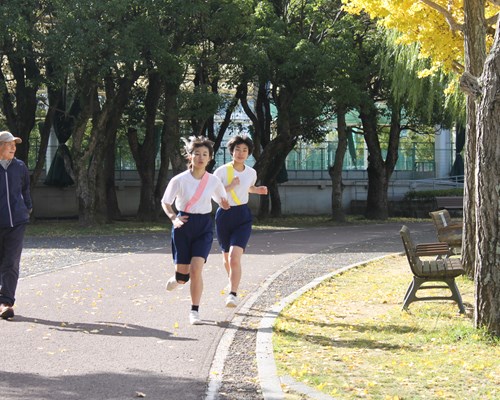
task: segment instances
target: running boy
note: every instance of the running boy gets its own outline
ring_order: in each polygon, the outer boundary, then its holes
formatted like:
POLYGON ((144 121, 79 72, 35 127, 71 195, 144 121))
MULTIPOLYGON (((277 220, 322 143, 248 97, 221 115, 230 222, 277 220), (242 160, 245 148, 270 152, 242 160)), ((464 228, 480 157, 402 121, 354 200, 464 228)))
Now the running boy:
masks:
POLYGON ((251 234, 252 226, 252 214, 247 204, 249 199, 249 193, 267 195, 268 191, 267 186, 255 186, 257 175, 255 170, 244 163, 252 152, 254 147, 251 138, 244 136, 235 136, 229 140, 227 146, 233 161, 218 168, 214 173, 222 182, 228 194, 228 199, 231 209, 218 208, 216 215, 216 233, 223 255, 223 262, 230 281, 230 292, 225 301, 226 307, 237 307, 237 293, 242 274, 241 265, 241 259, 251 234))

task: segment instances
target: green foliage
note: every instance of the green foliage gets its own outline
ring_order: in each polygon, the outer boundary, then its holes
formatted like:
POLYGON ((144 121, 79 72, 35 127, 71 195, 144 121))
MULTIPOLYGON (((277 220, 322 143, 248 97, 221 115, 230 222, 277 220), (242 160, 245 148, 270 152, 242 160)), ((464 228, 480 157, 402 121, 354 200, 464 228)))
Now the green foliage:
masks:
POLYGON ((392 75, 391 84, 391 94, 393 98, 405 105, 407 117, 412 117, 424 124, 433 125, 438 124, 450 128, 455 121, 464 119, 464 109, 460 110, 453 105, 457 98, 464 95, 458 93, 446 96, 445 91, 453 80, 453 76, 440 71, 432 75, 420 76, 420 71, 431 68, 431 61, 427 58, 420 57, 420 47, 418 43, 407 45, 396 44, 400 36, 395 30, 383 30, 386 40, 385 44, 387 49, 382 58, 382 69, 387 73, 392 75))
POLYGON ((179 97, 180 117, 185 120, 196 119, 206 119, 214 115, 222 105, 224 100, 222 96, 211 92, 209 87, 205 85, 196 87, 193 91, 183 91, 179 97))

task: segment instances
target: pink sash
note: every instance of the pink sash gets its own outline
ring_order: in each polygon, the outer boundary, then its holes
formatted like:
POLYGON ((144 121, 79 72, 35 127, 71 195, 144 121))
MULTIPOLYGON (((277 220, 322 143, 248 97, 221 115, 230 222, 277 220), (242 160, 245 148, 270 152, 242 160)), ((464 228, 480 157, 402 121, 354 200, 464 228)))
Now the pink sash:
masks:
POLYGON ((189 210, 200 198, 208 182, 209 178, 209 173, 205 172, 198 187, 196 191, 192 197, 188 202, 185 207, 184 212, 189 212, 189 210))

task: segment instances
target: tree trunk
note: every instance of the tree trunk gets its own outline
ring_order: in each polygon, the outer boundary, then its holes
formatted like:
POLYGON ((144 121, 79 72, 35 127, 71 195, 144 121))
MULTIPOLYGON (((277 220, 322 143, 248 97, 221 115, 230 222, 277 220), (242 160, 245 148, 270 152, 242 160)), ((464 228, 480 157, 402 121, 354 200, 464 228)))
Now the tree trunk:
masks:
POLYGON ((477 326, 485 326, 490 333, 500 336, 500 186, 500 137, 499 133, 500 119, 500 17, 496 27, 495 42, 484 66, 484 71, 481 77, 481 95, 477 115, 477 141, 476 186, 477 200, 475 205, 476 221, 476 240, 475 269, 476 305, 475 322, 477 326))
MULTIPOLYGON (((22 142, 17 148, 15 156, 28 164, 28 156, 30 143, 29 138, 35 124, 36 111, 38 102, 37 97, 37 91, 40 86, 41 80, 40 71, 33 56, 34 50, 30 44, 27 49, 28 53, 25 57, 14 54, 13 50, 9 51, 6 58, 8 61, 11 76, 5 76, 0 67, 0 87, 2 111, 7 127, 12 134, 21 138, 22 142), (9 91, 7 83, 13 79, 15 82, 15 89, 13 92, 9 91)), ((16 45, 11 45, 13 49, 16 45)))
POLYGON ((163 91, 160 74, 156 71, 153 71, 148 74, 148 86, 144 104, 146 116, 145 119, 145 134, 143 142, 139 143, 138 137, 136 129, 130 128, 127 131, 128 140, 137 168, 141 182, 140 195, 140 199, 136 218, 140 221, 156 221, 158 216, 157 209, 155 202, 155 163, 157 152, 157 138, 158 132, 156 124, 156 119, 160 98, 163 91))
POLYGON ((84 140, 86 137, 87 126, 93 110, 96 106, 94 103, 98 101, 97 92, 97 85, 88 77, 83 76, 81 79, 77 79, 77 85, 81 90, 76 96, 80 97, 79 102, 82 105, 81 110, 76 119, 72 136, 72 140, 71 151, 74 157, 75 191, 78 203, 78 207, 79 223, 85 227, 94 223, 95 198, 94 194, 95 188, 95 182, 90 182, 87 172, 90 157, 93 153, 95 147, 96 141, 94 137, 89 137, 87 146, 84 146, 84 140), (92 187, 92 191, 87 189, 92 187))
MULTIPOLYGON (((476 136, 477 132, 476 111, 476 106, 475 99, 472 95, 468 95, 466 105, 466 139, 464 156, 464 205, 462 258, 462 262, 469 276, 473 278, 474 272, 476 234, 477 236, 475 211, 476 197, 476 185, 477 185, 475 173, 476 163, 476 136)), ((481 75, 486 55, 486 32, 484 8, 484 0, 464 0, 464 11, 465 19, 464 24, 465 36, 465 71, 470 73, 477 78, 481 75)))
POLYGON ((127 131, 128 140, 137 168, 141 183, 139 204, 136 216, 137 221, 155 221, 158 215, 156 211, 154 192, 155 190, 155 159, 156 151, 154 143, 156 132, 154 131, 150 133, 146 131, 144 142, 141 145, 138 140, 138 134, 136 129, 129 127, 127 131), (149 135, 154 135, 150 139, 149 135))
MULTIPOLYGON (((106 146, 108 150, 105 154, 104 163, 104 172, 103 176, 104 194, 105 196, 104 201, 106 220, 107 222, 111 222, 115 220, 119 220, 121 217, 121 213, 118 202, 116 190, 115 174, 116 156, 116 129, 113 133, 109 133, 109 138, 107 141, 106 146)), ((97 175, 101 177, 101 174, 97 175)))
POLYGON ((342 175, 343 163, 347 147, 347 136, 348 132, 346 122, 346 109, 340 106, 337 115, 338 145, 335 154, 335 158, 333 166, 330 166, 329 173, 332 183, 332 200, 331 204, 332 214, 332 220, 339 222, 345 222, 345 213, 343 207, 342 198, 343 190, 342 175))
POLYGON ((179 86, 174 83, 167 84, 165 88, 164 99, 163 126, 161 141, 160 157, 161 161, 155 191, 155 202, 157 215, 162 212, 161 201, 168 182, 168 177, 169 165, 172 164, 172 174, 175 175, 186 169, 186 163, 180 152, 181 135, 179 125, 179 111, 177 102, 177 98, 179 90, 179 86))
MULTIPOLYGON (((270 142, 271 132, 271 122, 272 118, 270 110, 269 99, 267 92, 267 83, 260 82, 258 86, 257 98, 255 104, 255 112, 250 109, 247 98, 248 93, 246 84, 241 85, 242 89, 240 96, 240 102, 245 112, 252 122, 254 148, 253 155, 256 161, 258 179, 260 183, 267 186, 259 172, 262 168, 258 167, 258 163, 261 158, 263 150, 270 142)), ((259 209, 258 216, 264 217, 269 215, 270 205, 270 200, 269 196, 259 196, 259 209)), ((269 185, 275 185, 270 180, 269 185)), ((268 165, 268 161, 263 162, 268 165)))
POLYGON ((109 107, 104 106, 102 110, 96 114, 92 121, 91 136, 97 139, 94 151, 90 158, 87 171, 87 175, 89 182, 92 186, 87 188, 89 195, 94 197, 93 204, 93 209, 88 209, 91 213, 92 217, 88 219, 93 219, 91 225, 112 222, 108 214, 108 191, 107 187, 110 174, 109 165, 106 161, 108 152, 115 150, 110 148, 110 143, 114 141, 112 136, 116 135, 116 132, 107 132, 106 126, 112 112, 109 107))
POLYGON ((261 184, 267 186, 270 192, 271 198, 271 210, 269 210, 269 204, 267 196, 260 196, 259 217, 264 218, 269 215, 269 211, 273 216, 281 216, 281 202, 279 199, 279 193, 277 189, 277 177, 281 169, 285 162, 287 156, 294 146, 295 142, 292 137, 285 135, 279 135, 267 145, 262 152, 254 167, 256 170, 261 184), (271 196, 271 189, 276 188, 275 192, 271 196))
POLYGON ((90 161, 89 170, 89 174, 95 175, 97 185, 96 189, 97 205, 96 213, 99 214, 99 222, 104 221, 108 223, 121 217, 121 213, 118 206, 115 181, 115 148, 117 132, 124 110, 128 101, 130 92, 139 75, 138 71, 129 71, 126 76, 117 78, 111 76, 105 77, 105 86, 106 100, 101 110, 93 120, 92 135, 97 137, 98 144, 90 161), (102 170, 103 165, 105 169, 102 170))
POLYGON ((388 218, 388 204, 387 193, 388 183, 386 177, 384 163, 382 156, 380 144, 377 129, 377 114, 374 105, 362 105, 360 108, 360 117, 362 121, 364 136, 368 149, 368 168, 367 166, 368 182, 367 205, 365 212, 365 217, 369 219, 380 219, 384 220, 388 218))
POLYGON ((385 162, 383 158, 377 130, 377 113, 374 106, 364 105, 361 107, 360 116, 362 120, 365 140, 369 151, 367 173, 368 171, 368 184, 367 207, 365 215, 368 219, 380 219, 384 220, 388 218, 388 190, 389 182, 395 167, 398 157, 399 140, 401 129, 401 106, 398 104, 391 104, 391 121, 387 154, 385 162))
POLYGON ((281 201, 279 193, 279 189, 276 180, 270 182, 268 187, 269 189, 269 197, 272 205, 270 213, 271 217, 281 217, 282 213, 281 201))
POLYGON ((49 107, 48 109, 41 129, 40 130, 40 145, 38 149, 37 157, 37 161, 32 173, 30 185, 32 190, 37 183, 40 176, 46 160, 46 155, 48 147, 48 143, 51 130, 53 123, 56 110, 56 106, 49 103, 49 107))
POLYGON ((260 82, 258 89, 256 105, 256 113, 259 123, 259 127, 258 132, 256 128, 256 134, 255 147, 259 149, 259 153, 256 153, 256 159, 260 154, 260 148, 265 148, 269 143, 271 139, 271 128, 272 118, 270 105, 270 101, 268 93, 267 82, 260 82), (257 136, 257 132, 259 133, 257 136))
MULTIPOLYGON (((114 167, 105 174, 101 173, 109 143, 113 141, 116 136, 117 127, 127 101, 132 86, 138 77, 138 71, 130 71, 129 75, 117 79, 116 87, 110 76, 106 80, 106 100, 101 109, 98 102, 97 89, 96 83, 88 83, 91 88, 83 93, 93 93, 82 101, 83 106, 93 114, 91 131, 88 140, 88 145, 83 147, 86 120, 80 125, 73 136, 73 151, 76 156, 77 164, 77 186, 76 191, 79 204, 79 220, 81 224, 86 225, 100 224, 110 220, 107 207, 109 191, 106 190, 106 176, 114 175, 114 167)), ((113 181, 112 194, 116 195, 114 191, 114 178, 113 181)))

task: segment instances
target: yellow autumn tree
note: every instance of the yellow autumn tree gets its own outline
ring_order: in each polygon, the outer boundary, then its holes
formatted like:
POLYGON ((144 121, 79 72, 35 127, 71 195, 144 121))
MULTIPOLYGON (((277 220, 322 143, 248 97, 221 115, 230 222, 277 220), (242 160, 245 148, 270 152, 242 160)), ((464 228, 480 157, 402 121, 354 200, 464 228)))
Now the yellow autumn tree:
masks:
MULTIPOLYGON (((416 0, 342 0, 346 11, 352 14, 358 14, 364 11, 383 26, 389 29, 393 29, 400 33, 398 42, 402 44, 411 44, 418 43, 420 47, 420 56, 431 59, 432 69, 421 72, 422 76, 431 73, 436 69, 442 69, 446 72, 456 72, 460 74, 464 72, 464 34, 462 28, 464 24, 464 0, 416 0)), ((500 7, 490 2, 485 2, 485 17, 493 23, 493 18, 500 11, 500 7)), ((488 34, 486 40, 490 48, 493 41, 493 31, 488 34)))
POLYGON ((400 43, 418 43, 421 57, 429 57, 433 65, 429 73, 438 68, 455 72, 460 78, 460 86, 467 95, 466 110, 467 120, 465 162, 464 208, 464 233, 462 251, 462 261, 469 275, 474 276, 476 289, 474 314, 476 326, 484 326, 492 333, 500 336, 500 256, 500 136, 497 131, 500 124, 500 103, 497 96, 500 90, 500 0, 342 0, 346 11, 354 14, 365 12, 384 26, 400 32, 400 43))

